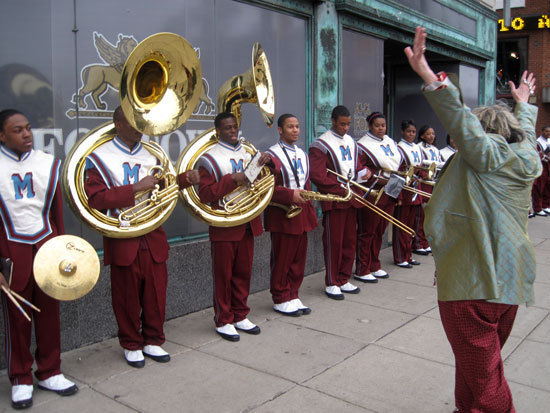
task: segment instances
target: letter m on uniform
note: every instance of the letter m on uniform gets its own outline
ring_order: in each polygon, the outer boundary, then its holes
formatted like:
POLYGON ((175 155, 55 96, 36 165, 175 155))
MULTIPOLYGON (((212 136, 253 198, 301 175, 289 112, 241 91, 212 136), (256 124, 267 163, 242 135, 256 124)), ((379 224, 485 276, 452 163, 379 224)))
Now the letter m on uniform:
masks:
POLYGON ((138 182, 139 180, 139 176, 140 164, 136 164, 132 167, 130 167, 130 163, 126 162, 122 164, 123 168, 124 176, 123 181, 123 185, 133 184, 138 182))
POLYGON ((11 176, 14 186, 15 199, 20 199, 24 198, 23 192, 26 191, 26 198, 34 198, 35 194, 33 186, 32 172, 27 172, 23 179, 19 174, 15 173, 11 176))
POLYGON ((381 148, 384 152, 385 156, 388 156, 393 157, 394 155, 391 149, 389 144, 387 145, 380 145, 381 148))
POLYGON ((343 147, 345 146, 340 146, 340 149, 342 157, 342 161, 351 160, 352 160, 351 152, 349 146, 343 147))
POLYGON ((297 159, 293 159, 292 161, 294 169, 297 171, 301 171, 300 172, 302 175, 304 173, 303 166, 301 160, 302 159, 295 160, 297 159))
POLYGON ((241 158, 238 162, 234 159, 230 159, 231 164, 232 168, 232 172, 234 173, 243 171, 243 161, 241 158))

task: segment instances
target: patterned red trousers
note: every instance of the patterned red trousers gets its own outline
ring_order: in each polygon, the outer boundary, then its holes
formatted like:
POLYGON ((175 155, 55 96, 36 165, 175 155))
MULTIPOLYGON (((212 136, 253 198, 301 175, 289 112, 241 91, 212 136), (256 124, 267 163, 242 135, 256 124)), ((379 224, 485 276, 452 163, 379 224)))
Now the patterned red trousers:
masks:
POLYGON ((458 411, 462 413, 504 413, 515 412, 511 393, 503 373, 503 364, 501 356, 501 351, 512 329, 518 307, 517 305, 490 303, 484 300, 466 300, 462 301, 439 301, 439 309, 443 326, 455 357, 455 401, 458 411))

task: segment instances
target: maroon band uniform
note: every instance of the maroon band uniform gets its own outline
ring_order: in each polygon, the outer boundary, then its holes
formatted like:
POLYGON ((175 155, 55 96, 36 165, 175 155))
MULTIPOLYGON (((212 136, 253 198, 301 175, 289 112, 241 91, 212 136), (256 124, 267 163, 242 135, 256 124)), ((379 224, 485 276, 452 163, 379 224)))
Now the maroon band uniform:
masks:
MULTIPOLYGON (((317 227, 317 220, 312 201, 306 203, 298 205, 302 209, 301 213, 292 218, 285 217, 286 211, 279 207, 269 206, 264 213, 264 221, 265 229, 271 233, 271 257, 270 261, 271 273, 270 291, 275 305, 299 298, 298 292, 304 277, 308 239, 307 233, 317 227)), ((297 147, 281 141, 266 152, 271 156, 280 172, 276 176, 276 187, 271 201, 286 206, 292 206, 294 189, 312 190, 309 179, 309 163, 308 158, 304 151, 297 147), (293 167, 299 180, 297 184, 293 170, 293 167), (283 152, 283 147, 288 157, 283 152), (292 161, 292 166, 288 163, 292 161)))
MULTIPOLYGON (((13 263, 13 270, 9 288, 40 308, 41 312, 25 310, 34 321, 37 348, 35 353, 37 368, 35 375, 38 380, 45 380, 60 373, 60 327, 59 302, 45 294, 36 283, 33 272, 33 262, 38 249, 48 240, 58 235, 64 234, 63 209, 63 201, 58 182, 60 162, 52 156, 37 150, 32 150, 19 156, 1 144, 0 149, 0 214, 2 222, 0 226, 0 256, 11 259, 13 263)), ((32 373, 33 357, 30 351, 32 325, 2 292, 5 332, 5 347, 8 375, 12 385, 33 385, 32 373)))
MULTIPOLYGON (((351 276, 355 254, 356 241, 357 209, 362 206, 353 199, 347 202, 332 202, 322 201, 321 205, 323 213, 323 242, 326 273, 325 282, 326 286, 341 286, 347 283, 351 276)), ((347 191, 343 186, 343 180, 327 172, 327 168, 345 176, 351 175, 351 179, 355 179, 360 168, 358 148, 354 140, 348 135, 340 136, 330 129, 311 144, 309 151, 311 180, 321 193, 345 196, 347 191)))
MULTIPOLYGON (((261 219, 259 215, 250 222, 231 227, 209 227, 213 274, 213 280, 214 320, 217 327, 241 321, 246 318, 250 310, 247 303, 249 293, 254 249, 254 237, 263 234, 261 219)), ((201 202, 207 203, 217 210, 222 208, 221 202, 224 196, 232 192, 237 186, 231 175, 236 172, 242 172, 245 164, 249 161, 251 156, 240 143, 234 146, 220 140, 217 144, 199 159, 199 168, 200 180, 198 192, 201 202)))

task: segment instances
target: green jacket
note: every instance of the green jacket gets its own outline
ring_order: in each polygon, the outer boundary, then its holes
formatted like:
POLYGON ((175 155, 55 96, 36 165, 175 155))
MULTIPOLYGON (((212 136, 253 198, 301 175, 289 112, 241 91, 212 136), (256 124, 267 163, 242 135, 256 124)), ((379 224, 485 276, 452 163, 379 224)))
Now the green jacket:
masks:
POLYGON ((426 207, 424 228, 433 251, 437 274, 438 299, 442 301, 481 299, 507 304, 534 303, 533 285, 536 273, 534 248, 527 232, 527 223, 533 180, 541 174, 541 163, 536 150, 535 124, 538 108, 525 103, 516 104, 515 115, 526 132, 526 138, 523 142, 508 144, 502 136, 484 132, 476 116, 460 101, 458 89, 450 83, 446 88, 423 92, 433 109, 456 144, 458 151, 444 170, 426 207))

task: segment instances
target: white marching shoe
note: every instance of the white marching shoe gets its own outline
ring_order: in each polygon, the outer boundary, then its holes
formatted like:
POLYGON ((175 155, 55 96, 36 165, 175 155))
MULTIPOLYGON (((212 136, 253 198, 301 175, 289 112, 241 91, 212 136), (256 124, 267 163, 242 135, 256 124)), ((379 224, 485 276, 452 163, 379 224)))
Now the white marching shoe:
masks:
POLYGON ((328 297, 335 300, 344 300, 344 296, 341 291, 340 287, 332 285, 333 286, 328 286, 325 288, 325 292, 328 297))
POLYGON ((143 355, 148 357, 157 362, 165 363, 170 361, 170 355, 161 347, 157 345, 145 345, 143 351, 143 355))
POLYGON ((124 355, 126 360, 129 365, 136 368, 140 368, 144 367, 145 363, 145 361, 142 350, 132 350, 124 349, 124 355))
POLYGON ((378 270, 372 273, 373 276, 377 278, 381 278, 386 279, 384 278, 389 278, 389 274, 385 271, 381 269, 378 270))
POLYGON ((216 331, 220 336, 226 340, 234 342, 239 341, 240 337, 240 336, 236 329, 234 325, 229 323, 220 327, 216 327, 216 331))
POLYGON ((379 281, 378 280, 375 276, 370 273, 369 274, 361 275, 354 275, 354 279, 365 283, 376 283, 379 281))
POLYGON ((347 282, 347 283, 341 286, 340 285, 340 289, 343 293, 356 294, 360 292, 360 288, 354 285, 349 282, 347 282))
POLYGON ((300 310, 303 315, 307 315, 311 313, 312 309, 308 307, 303 304, 299 298, 297 298, 292 300, 291 299, 290 303, 294 303, 295 306, 300 310))
POLYGON ((32 398, 33 390, 33 385, 28 385, 22 384, 24 385, 12 385, 12 408, 19 410, 31 407, 33 402, 32 398))
POLYGON ((297 305, 292 301, 289 301, 281 303, 275 304, 273 306, 274 311, 275 311, 284 315, 288 316, 297 317, 301 315, 301 312, 297 305))
POLYGON ((75 383, 65 378, 64 374, 58 374, 49 378, 38 382, 38 388, 45 390, 52 391, 62 396, 69 396, 74 394, 78 392, 78 388, 75 383))
POLYGON ((253 323, 247 318, 246 318, 242 320, 234 323, 235 328, 242 331, 246 333, 256 335, 261 333, 260 327, 259 327, 253 323))

